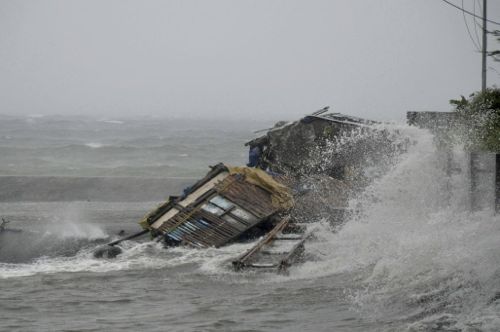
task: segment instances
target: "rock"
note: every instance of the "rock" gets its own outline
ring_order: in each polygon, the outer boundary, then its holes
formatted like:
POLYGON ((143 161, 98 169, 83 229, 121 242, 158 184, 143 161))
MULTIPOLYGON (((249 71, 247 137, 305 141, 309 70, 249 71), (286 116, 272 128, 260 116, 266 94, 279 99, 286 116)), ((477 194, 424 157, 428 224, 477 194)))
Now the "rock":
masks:
POLYGON ((93 254, 95 258, 117 258, 115 257, 122 253, 122 249, 120 247, 107 245, 97 248, 94 252, 94 254, 93 254))

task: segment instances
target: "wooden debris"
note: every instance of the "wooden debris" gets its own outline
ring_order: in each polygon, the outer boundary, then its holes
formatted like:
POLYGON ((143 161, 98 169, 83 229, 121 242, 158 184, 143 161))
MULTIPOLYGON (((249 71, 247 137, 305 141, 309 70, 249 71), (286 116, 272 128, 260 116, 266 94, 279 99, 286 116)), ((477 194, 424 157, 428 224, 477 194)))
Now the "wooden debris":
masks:
POLYGON ((266 236, 246 252, 232 262, 233 268, 237 271, 250 268, 274 270, 278 273, 286 273, 288 269, 296 260, 304 250, 304 244, 309 235, 285 232, 290 223, 290 217, 288 216, 280 221, 266 236))

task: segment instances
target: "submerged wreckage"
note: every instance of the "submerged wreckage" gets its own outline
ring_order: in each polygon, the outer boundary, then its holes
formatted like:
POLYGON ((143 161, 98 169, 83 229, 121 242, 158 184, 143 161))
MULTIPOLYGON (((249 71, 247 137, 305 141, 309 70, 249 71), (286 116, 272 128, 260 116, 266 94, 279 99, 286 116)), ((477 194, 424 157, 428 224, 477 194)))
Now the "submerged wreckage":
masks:
MULTIPOLYGON (((335 151, 335 155, 329 155, 326 164, 323 156, 318 163, 314 162, 317 157, 312 154, 324 149, 325 144, 356 130, 366 130, 373 122, 336 113, 327 113, 328 107, 292 123, 279 123, 264 135, 247 143, 249 147, 249 162, 247 167, 231 167, 221 163, 212 167, 206 176, 185 190, 181 196, 172 196, 164 203, 149 213, 140 221, 143 231, 109 244, 95 252, 96 257, 113 257, 120 253, 120 249, 114 246, 122 241, 149 233, 152 238, 162 242, 167 246, 189 245, 196 248, 219 247, 233 242, 261 238, 254 246, 233 260, 232 264, 235 269, 256 268, 272 269, 282 273, 299 257, 304 248, 304 243, 309 236, 300 212, 304 207, 317 201, 316 196, 308 197, 311 188, 304 179, 320 179, 328 184, 323 188, 336 196, 328 203, 327 211, 336 221, 344 215, 349 192, 358 185, 361 177, 353 178, 354 171, 364 158, 362 153, 351 153, 356 144, 351 147, 351 151, 335 151)), ((373 136, 367 142, 361 142, 366 147, 373 143, 373 136)), ((385 140, 388 135, 382 135, 385 140)))

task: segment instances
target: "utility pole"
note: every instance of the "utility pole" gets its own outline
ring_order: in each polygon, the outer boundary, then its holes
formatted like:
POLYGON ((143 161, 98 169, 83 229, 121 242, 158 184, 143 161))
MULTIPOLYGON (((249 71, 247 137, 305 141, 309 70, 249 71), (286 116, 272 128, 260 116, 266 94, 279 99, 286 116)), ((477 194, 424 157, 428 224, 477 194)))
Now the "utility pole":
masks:
POLYGON ((487 0, 483 0, 483 21, 482 48, 482 91, 484 92, 486 88, 487 74, 487 25, 486 27, 487 21, 487 0))

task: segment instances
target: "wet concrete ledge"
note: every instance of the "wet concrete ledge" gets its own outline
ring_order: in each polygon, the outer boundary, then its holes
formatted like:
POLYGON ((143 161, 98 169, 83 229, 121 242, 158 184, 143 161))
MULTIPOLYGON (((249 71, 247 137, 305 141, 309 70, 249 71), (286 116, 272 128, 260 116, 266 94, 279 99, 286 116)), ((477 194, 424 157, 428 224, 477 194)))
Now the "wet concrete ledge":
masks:
POLYGON ((30 201, 40 202, 63 201, 92 201, 115 202, 130 202, 163 201, 170 195, 180 194, 185 187, 195 182, 196 178, 152 178, 130 177, 68 177, 46 176, 0 176, 0 202, 7 202, 30 201))

